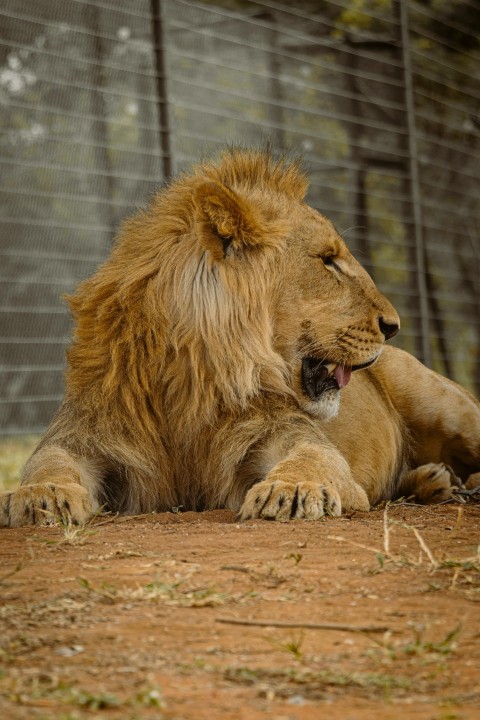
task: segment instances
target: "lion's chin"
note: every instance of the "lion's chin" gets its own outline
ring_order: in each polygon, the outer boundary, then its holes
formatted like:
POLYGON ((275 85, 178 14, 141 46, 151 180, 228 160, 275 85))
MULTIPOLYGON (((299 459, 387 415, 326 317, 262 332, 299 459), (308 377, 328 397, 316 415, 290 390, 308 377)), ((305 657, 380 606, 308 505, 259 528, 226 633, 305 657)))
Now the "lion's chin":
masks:
POLYGON ((309 414, 323 421, 328 421, 337 415, 340 407, 340 391, 337 389, 332 389, 324 392, 318 400, 313 401, 304 396, 300 402, 302 409, 309 414))
POLYGON ((349 384, 353 372, 369 367, 376 362, 380 354, 379 352, 364 363, 355 365, 342 365, 312 356, 306 356, 302 358, 300 372, 301 399, 300 403, 303 410, 320 419, 326 421, 334 417, 338 414, 340 403, 340 391, 349 384))

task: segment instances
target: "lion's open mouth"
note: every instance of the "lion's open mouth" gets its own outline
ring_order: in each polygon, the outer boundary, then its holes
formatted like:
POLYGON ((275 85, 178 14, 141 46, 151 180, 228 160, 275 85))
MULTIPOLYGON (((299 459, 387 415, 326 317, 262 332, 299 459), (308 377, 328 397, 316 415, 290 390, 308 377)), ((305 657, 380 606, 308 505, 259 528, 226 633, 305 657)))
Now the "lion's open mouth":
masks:
POLYGON ((301 380, 303 392, 313 401, 318 401, 323 394, 329 390, 339 390, 344 387, 349 383, 352 372, 358 370, 366 368, 373 364, 377 360, 377 356, 362 364, 351 366, 339 365, 308 356, 302 359, 301 374, 301 380))

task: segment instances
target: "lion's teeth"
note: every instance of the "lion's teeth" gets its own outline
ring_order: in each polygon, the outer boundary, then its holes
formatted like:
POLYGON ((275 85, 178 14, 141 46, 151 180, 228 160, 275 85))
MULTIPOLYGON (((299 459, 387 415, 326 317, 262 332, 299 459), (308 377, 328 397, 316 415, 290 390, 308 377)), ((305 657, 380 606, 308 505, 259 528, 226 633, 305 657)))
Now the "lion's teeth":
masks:
POLYGON ((328 375, 332 375, 334 373, 337 366, 336 364, 328 363, 330 364, 325 364, 325 368, 327 369, 328 373, 328 375))

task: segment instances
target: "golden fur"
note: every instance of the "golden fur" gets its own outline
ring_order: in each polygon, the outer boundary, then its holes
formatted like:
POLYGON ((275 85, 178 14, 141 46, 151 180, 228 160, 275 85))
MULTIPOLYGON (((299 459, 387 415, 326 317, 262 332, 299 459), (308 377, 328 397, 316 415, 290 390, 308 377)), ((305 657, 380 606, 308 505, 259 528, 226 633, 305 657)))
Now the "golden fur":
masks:
POLYGON ((227 507, 240 512, 241 517, 316 518, 346 509, 366 510, 381 499, 411 493, 424 502, 448 499, 454 485, 480 469, 480 411, 478 403, 463 389, 428 370, 406 353, 387 347, 380 357, 384 341, 398 330, 398 315, 350 253, 331 223, 304 202, 308 183, 297 162, 274 161, 267 152, 232 150, 217 163, 201 164, 158 193, 149 207, 125 223, 112 254, 93 277, 83 282, 69 302, 76 322, 73 343, 69 351, 65 401, 25 469, 21 488, 0 498, 0 525, 48 522, 59 517, 81 523, 101 507, 131 513, 169 510, 176 505, 189 509, 227 507))

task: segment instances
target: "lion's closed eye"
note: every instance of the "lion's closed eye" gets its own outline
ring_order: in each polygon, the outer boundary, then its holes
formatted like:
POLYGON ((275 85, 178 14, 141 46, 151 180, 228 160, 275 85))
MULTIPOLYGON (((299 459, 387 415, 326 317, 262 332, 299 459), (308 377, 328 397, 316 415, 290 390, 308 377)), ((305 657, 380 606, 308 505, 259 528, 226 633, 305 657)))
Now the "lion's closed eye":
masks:
POLYGON ((317 253, 315 254, 310 254, 310 257, 321 260, 326 268, 330 268, 338 272, 342 272, 342 269, 336 261, 336 256, 328 254, 317 253))
POLYGON ((327 256, 321 258, 325 266, 333 269, 341 273, 341 269, 338 263, 335 261, 334 256, 327 256))

